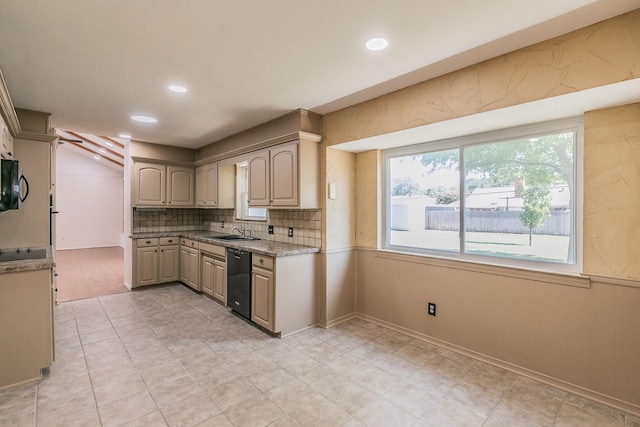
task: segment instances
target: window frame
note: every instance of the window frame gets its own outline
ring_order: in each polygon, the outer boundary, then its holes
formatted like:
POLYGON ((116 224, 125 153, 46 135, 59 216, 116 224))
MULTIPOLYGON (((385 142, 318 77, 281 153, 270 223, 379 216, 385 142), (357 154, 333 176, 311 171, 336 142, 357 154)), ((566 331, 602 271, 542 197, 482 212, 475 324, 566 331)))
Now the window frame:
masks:
POLYGON ((382 152, 381 177, 382 200, 381 207, 381 246, 383 250, 461 261, 505 267, 513 267, 528 270, 554 272, 568 274, 581 274, 583 262, 583 156, 584 137, 583 117, 570 118, 526 125, 441 140, 410 145, 384 150, 382 152), (572 228, 575 248, 574 263, 567 263, 537 260, 530 260, 501 256, 464 253, 464 201, 461 199, 460 214, 461 227, 459 252, 452 252, 390 244, 391 225, 390 221, 391 203, 391 191, 390 160, 394 158, 452 149, 460 149, 460 192, 464 191, 465 178, 464 169, 464 148, 491 143, 505 142, 521 139, 539 137, 563 132, 574 132, 574 204, 572 212, 572 228))
POLYGON ((236 220, 266 222, 267 220, 267 212, 266 208, 252 208, 248 206, 248 165, 243 162, 236 163, 236 219, 236 220), (264 209, 265 213, 264 217, 262 216, 255 216, 245 215, 251 209, 264 209))

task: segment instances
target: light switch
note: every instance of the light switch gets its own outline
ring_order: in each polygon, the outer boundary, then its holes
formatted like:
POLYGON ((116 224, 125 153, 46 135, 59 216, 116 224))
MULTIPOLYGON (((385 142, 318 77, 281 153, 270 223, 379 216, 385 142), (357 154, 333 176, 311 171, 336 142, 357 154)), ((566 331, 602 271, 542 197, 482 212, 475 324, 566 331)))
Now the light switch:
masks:
POLYGON ((330 182, 329 185, 329 191, 328 189, 329 195, 329 199, 334 200, 336 199, 336 183, 334 182, 330 182))

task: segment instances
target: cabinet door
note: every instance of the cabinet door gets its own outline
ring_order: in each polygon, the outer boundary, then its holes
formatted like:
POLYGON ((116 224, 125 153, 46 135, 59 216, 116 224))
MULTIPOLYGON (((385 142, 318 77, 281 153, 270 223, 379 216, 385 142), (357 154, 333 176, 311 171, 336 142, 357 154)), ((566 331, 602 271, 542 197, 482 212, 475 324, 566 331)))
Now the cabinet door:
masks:
POLYGON ((248 161, 248 205, 252 207, 266 207, 270 205, 269 192, 269 151, 263 151, 253 154, 248 161))
POLYGON ((190 248, 184 246, 180 246, 180 280, 185 284, 189 285, 189 254, 190 248))
POLYGON ((271 190, 271 206, 298 206, 298 171, 297 144, 288 144, 276 147, 270 150, 271 190))
POLYGON ((195 169, 195 201, 196 207, 201 207, 206 205, 206 185, 205 176, 206 172, 205 170, 205 166, 200 166, 195 169))
POLYGON ((188 285, 192 287, 192 288, 196 290, 200 290, 199 286, 198 273, 198 259, 199 251, 195 249, 189 249, 188 262, 188 285))
POLYGON ((204 165, 205 169, 205 183, 206 181, 205 190, 205 201, 207 206, 218 206, 218 165, 215 163, 212 164, 204 165))
POLYGON ((252 273, 252 321, 261 326, 271 331, 274 331, 274 289, 273 272, 268 270, 254 267, 252 273))
POLYGON ((159 259, 159 282, 162 283, 180 280, 179 267, 179 245, 170 245, 168 246, 160 246, 159 259))
POLYGON ((158 283, 158 251, 157 247, 145 247, 136 249, 136 285, 138 286, 149 285, 158 283))
POLYGON ((214 275, 214 283, 213 296, 218 300, 222 302, 226 305, 226 293, 227 283, 226 266, 226 262, 218 259, 213 259, 214 275))
POLYGON ((168 166, 167 169, 167 205, 174 206, 194 206, 194 188, 195 184, 194 173, 194 169, 190 167, 168 166))
POLYGON ((165 205, 165 195, 166 191, 165 182, 166 166, 162 165, 142 163, 135 163, 133 184, 134 186, 134 205, 143 206, 156 206, 165 205))
POLYGON ((214 263, 214 259, 206 255, 203 255, 201 264, 202 278, 201 284, 202 286, 202 291, 210 296, 214 296, 215 270, 214 263))

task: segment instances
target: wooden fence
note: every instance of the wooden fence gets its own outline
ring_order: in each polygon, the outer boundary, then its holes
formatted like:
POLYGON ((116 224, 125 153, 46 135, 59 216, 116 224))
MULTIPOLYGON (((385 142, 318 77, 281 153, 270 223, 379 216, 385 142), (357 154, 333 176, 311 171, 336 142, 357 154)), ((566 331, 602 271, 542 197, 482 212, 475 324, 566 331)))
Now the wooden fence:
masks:
MULTIPOLYGON (((466 211, 465 216, 466 231, 520 234, 528 234, 530 230, 522 225, 519 211, 466 211)), ((449 210, 436 210, 425 207, 425 229, 430 230, 458 231, 460 223, 459 211, 449 210)), ((571 231, 571 216, 569 211, 552 211, 541 227, 533 230, 533 234, 556 235, 569 236, 571 231)))

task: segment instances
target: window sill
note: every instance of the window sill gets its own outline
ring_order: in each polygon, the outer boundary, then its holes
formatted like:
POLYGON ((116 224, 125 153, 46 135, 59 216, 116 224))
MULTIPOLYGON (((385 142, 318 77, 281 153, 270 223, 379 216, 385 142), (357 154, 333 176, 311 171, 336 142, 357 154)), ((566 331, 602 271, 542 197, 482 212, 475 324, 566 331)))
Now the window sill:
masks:
POLYGON ((429 255, 402 252, 385 249, 373 249, 375 257, 386 259, 420 264, 429 265, 437 267, 476 272, 483 274, 489 274, 506 277, 531 280, 547 283, 591 289, 591 280, 588 276, 522 268, 482 263, 465 260, 457 260, 429 255))

